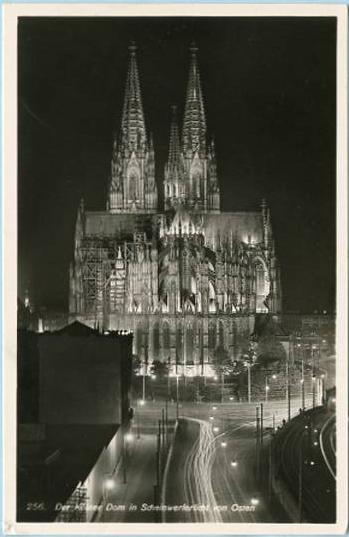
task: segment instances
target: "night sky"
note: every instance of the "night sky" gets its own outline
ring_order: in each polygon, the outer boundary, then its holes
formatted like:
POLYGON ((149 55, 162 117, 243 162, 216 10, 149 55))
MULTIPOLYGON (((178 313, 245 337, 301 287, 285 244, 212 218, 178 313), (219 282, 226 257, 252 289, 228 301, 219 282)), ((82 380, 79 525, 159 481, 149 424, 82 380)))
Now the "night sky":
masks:
POLYGON ((95 18, 76 19, 21 18, 19 24, 19 86, 18 90, 19 138, 18 214, 19 234, 19 296, 27 287, 37 306, 63 310, 68 304, 68 269, 73 253, 73 238, 76 213, 80 197, 84 196, 86 208, 105 210, 113 132, 119 128, 128 61, 128 44, 133 38, 138 44, 138 60, 147 128, 154 136, 157 180, 160 186, 168 148, 171 104, 178 104, 180 115, 183 111, 189 62, 188 47, 194 38, 199 48, 198 54, 209 132, 215 136, 223 211, 258 210, 262 196, 269 202, 282 274, 283 306, 285 311, 311 312, 325 309, 333 312, 335 301, 336 72, 335 67, 336 41, 336 19, 330 18, 240 18, 95 18))

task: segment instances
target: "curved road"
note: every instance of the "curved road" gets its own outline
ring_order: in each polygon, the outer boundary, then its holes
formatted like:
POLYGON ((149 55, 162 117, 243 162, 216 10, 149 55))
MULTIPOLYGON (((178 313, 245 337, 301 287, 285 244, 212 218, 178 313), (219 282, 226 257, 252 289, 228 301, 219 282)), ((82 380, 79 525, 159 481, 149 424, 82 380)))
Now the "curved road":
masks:
POLYGON ((324 459, 328 469, 332 477, 336 480, 336 416, 332 414, 326 421, 321 429, 320 434, 320 445, 322 453, 324 459))
MULTIPOLYGON (((264 498, 256 479, 255 466, 256 441, 255 436, 255 405, 243 404, 229 405, 212 404, 208 405, 199 405, 190 409, 195 416, 184 416, 180 418, 180 429, 170 464, 169 476, 166 484, 165 503, 170 504, 184 502, 190 506, 198 504, 208 509, 193 510, 188 513, 165 513, 164 520, 174 522, 192 521, 197 522, 271 522, 276 520, 269 509, 267 499, 264 498)), ((272 402, 265 405, 265 427, 271 426, 274 418, 276 426, 282 422, 285 410, 284 402, 272 402)), ((288 521, 281 515, 280 522, 288 521)))
POLYGON ((301 521, 332 523, 335 519, 335 485, 334 474, 330 474, 328 464, 325 465, 323 457, 324 451, 330 449, 331 441, 331 429, 329 425, 334 419, 333 414, 324 422, 326 417, 325 412, 321 407, 309 414, 295 419, 282 433, 278 441, 279 461, 282 474, 297 501, 298 501, 301 488, 302 510, 300 514, 301 521), (324 444, 324 432, 326 439, 324 444))

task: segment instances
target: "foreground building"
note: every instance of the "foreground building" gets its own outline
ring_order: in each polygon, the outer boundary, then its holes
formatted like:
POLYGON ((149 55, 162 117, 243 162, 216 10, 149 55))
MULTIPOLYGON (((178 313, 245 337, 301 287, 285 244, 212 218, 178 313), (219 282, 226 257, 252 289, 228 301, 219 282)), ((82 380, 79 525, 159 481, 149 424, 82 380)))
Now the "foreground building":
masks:
POLYGON ((175 110, 170 132, 168 159, 163 174, 163 207, 158 204, 158 189, 155 179, 155 151, 152 139, 146 128, 136 57, 136 46, 129 46, 130 57, 120 133, 113 144, 109 190, 105 211, 87 211, 81 202, 76 223, 74 260, 70 268, 70 316, 88 325, 105 330, 132 330, 134 334, 133 350, 146 366, 155 359, 168 361, 172 372, 188 375, 211 375, 210 362, 217 346, 224 346, 236 359, 240 355, 240 340, 253 331, 255 315, 259 313, 277 313, 281 311, 280 272, 276 255, 269 210, 264 201, 259 212, 221 212, 219 180, 214 142, 208 135, 198 64, 196 46, 190 48, 190 66, 182 129, 178 125, 175 110))
POLYGON ((17 519, 22 522, 83 521, 92 521, 99 511, 106 494, 106 487, 111 486, 117 468, 126 464, 124 457, 131 415, 130 402, 132 336, 115 333, 103 334, 79 323, 74 323, 57 332, 35 333, 22 329, 18 331, 17 450, 17 519))

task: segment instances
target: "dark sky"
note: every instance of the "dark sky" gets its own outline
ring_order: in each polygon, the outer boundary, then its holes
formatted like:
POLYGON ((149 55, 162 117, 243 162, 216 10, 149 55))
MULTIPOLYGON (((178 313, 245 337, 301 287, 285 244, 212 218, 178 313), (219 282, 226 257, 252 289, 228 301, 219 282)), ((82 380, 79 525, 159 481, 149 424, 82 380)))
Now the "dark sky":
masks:
POLYGON ((335 108, 336 80, 335 64, 336 42, 336 19, 330 18, 240 18, 96 18, 74 19, 22 18, 19 23, 19 294, 28 286, 35 304, 52 308, 66 308, 68 296, 68 266, 72 256, 74 226, 79 199, 83 195, 87 209, 104 209, 110 164, 112 136, 120 121, 128 59, 128 43, 133 38, 138 44, 138 61, 147 127, 154 135, 157 177, 160 184, 167 154, 171 103, 177 103, 182 114, 187 80, 190 42, 195 39, 199 48, 199 61, 209 129, 215 135, 223 210, 257 210, 263 196, 269 201, 282 273, 284 310, 314 311, 334 309, 335 291, 335 194, 336 172, 335 108))

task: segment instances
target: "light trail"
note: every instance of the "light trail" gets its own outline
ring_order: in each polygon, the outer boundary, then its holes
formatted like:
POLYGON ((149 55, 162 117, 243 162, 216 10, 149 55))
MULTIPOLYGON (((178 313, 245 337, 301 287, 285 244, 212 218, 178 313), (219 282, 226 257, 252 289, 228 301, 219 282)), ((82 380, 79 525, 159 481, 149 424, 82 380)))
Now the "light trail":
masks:
POLYGON ((195 521, 214 522, 222 522, 222 518, 218 509, 212 486, 212 467, 213 463, 212 458, 214 447, 212 441, 214 438, 211 426, 206 421, 193 418, 184 418, 189 421, 193 421, 199 425, 199 433, 198 438, 191 448, 185 463, 184 473, 185 477, 184 481, 185 485, 185 495, 186 501, 190 504, 200 504, 209 506, 209 511, 193 511, 195 521))
MULTIPOLYGON (((335 413, 334 415, 329 417, 326 421, 321 429, 320 434, 320 445, 322 454, 327 467, 333 478, 336 480, 336 475, 334 470, 331 465, 327 456, 326 451, 324 447, 324 436, 327 429, 330 425, 335 419, 335 413)), ((333 439, 331 445, 331 438, 330 439, 330 445, 333 451, 334 455, 336 455, 336 453, 333 444, 333 439)), ((333 432, 332 430, 331 435, 332 438, 333 432)))
MULTIPOLYGON (((254 425, 254 421, 250 421, 241 423, 235 427, 214 436, 213 432, 212 425, 206 421, 193 418, 185 417, 186 420, 196 422, 199 426, 199 434, 186 459, 184 470, 184 480, 185 496, 186 502, 191 505, 196 504, 209 505, 209 511, 193 511, 194 520, 197 522, 223 522, 222 515, 219 509, 219 505, 216 498, 216 492, 212 485, 212 470, 217 454, 217 442, 219 442, 224 438, 231 438, 235 432, 246 427, 250 428, 254 425)), ((239 504, 239 500, 244 499, 245 505, 249 503, 245 498, 242 490, 237 482, 228 477, 227 472, 220 472, 221 482, 224 482, 224 495, 229 495, 229 501, 225 498, 224 504, 239 504), (238 500, 234 493, 233 487, 238 490, 238 500)), ((255 518, 252 512, 241 512, 237 511, 231 516, 238 517, 242 521, 254 522, 255 518)), ((226 468, 229 466, 226 461, 226 468)))

